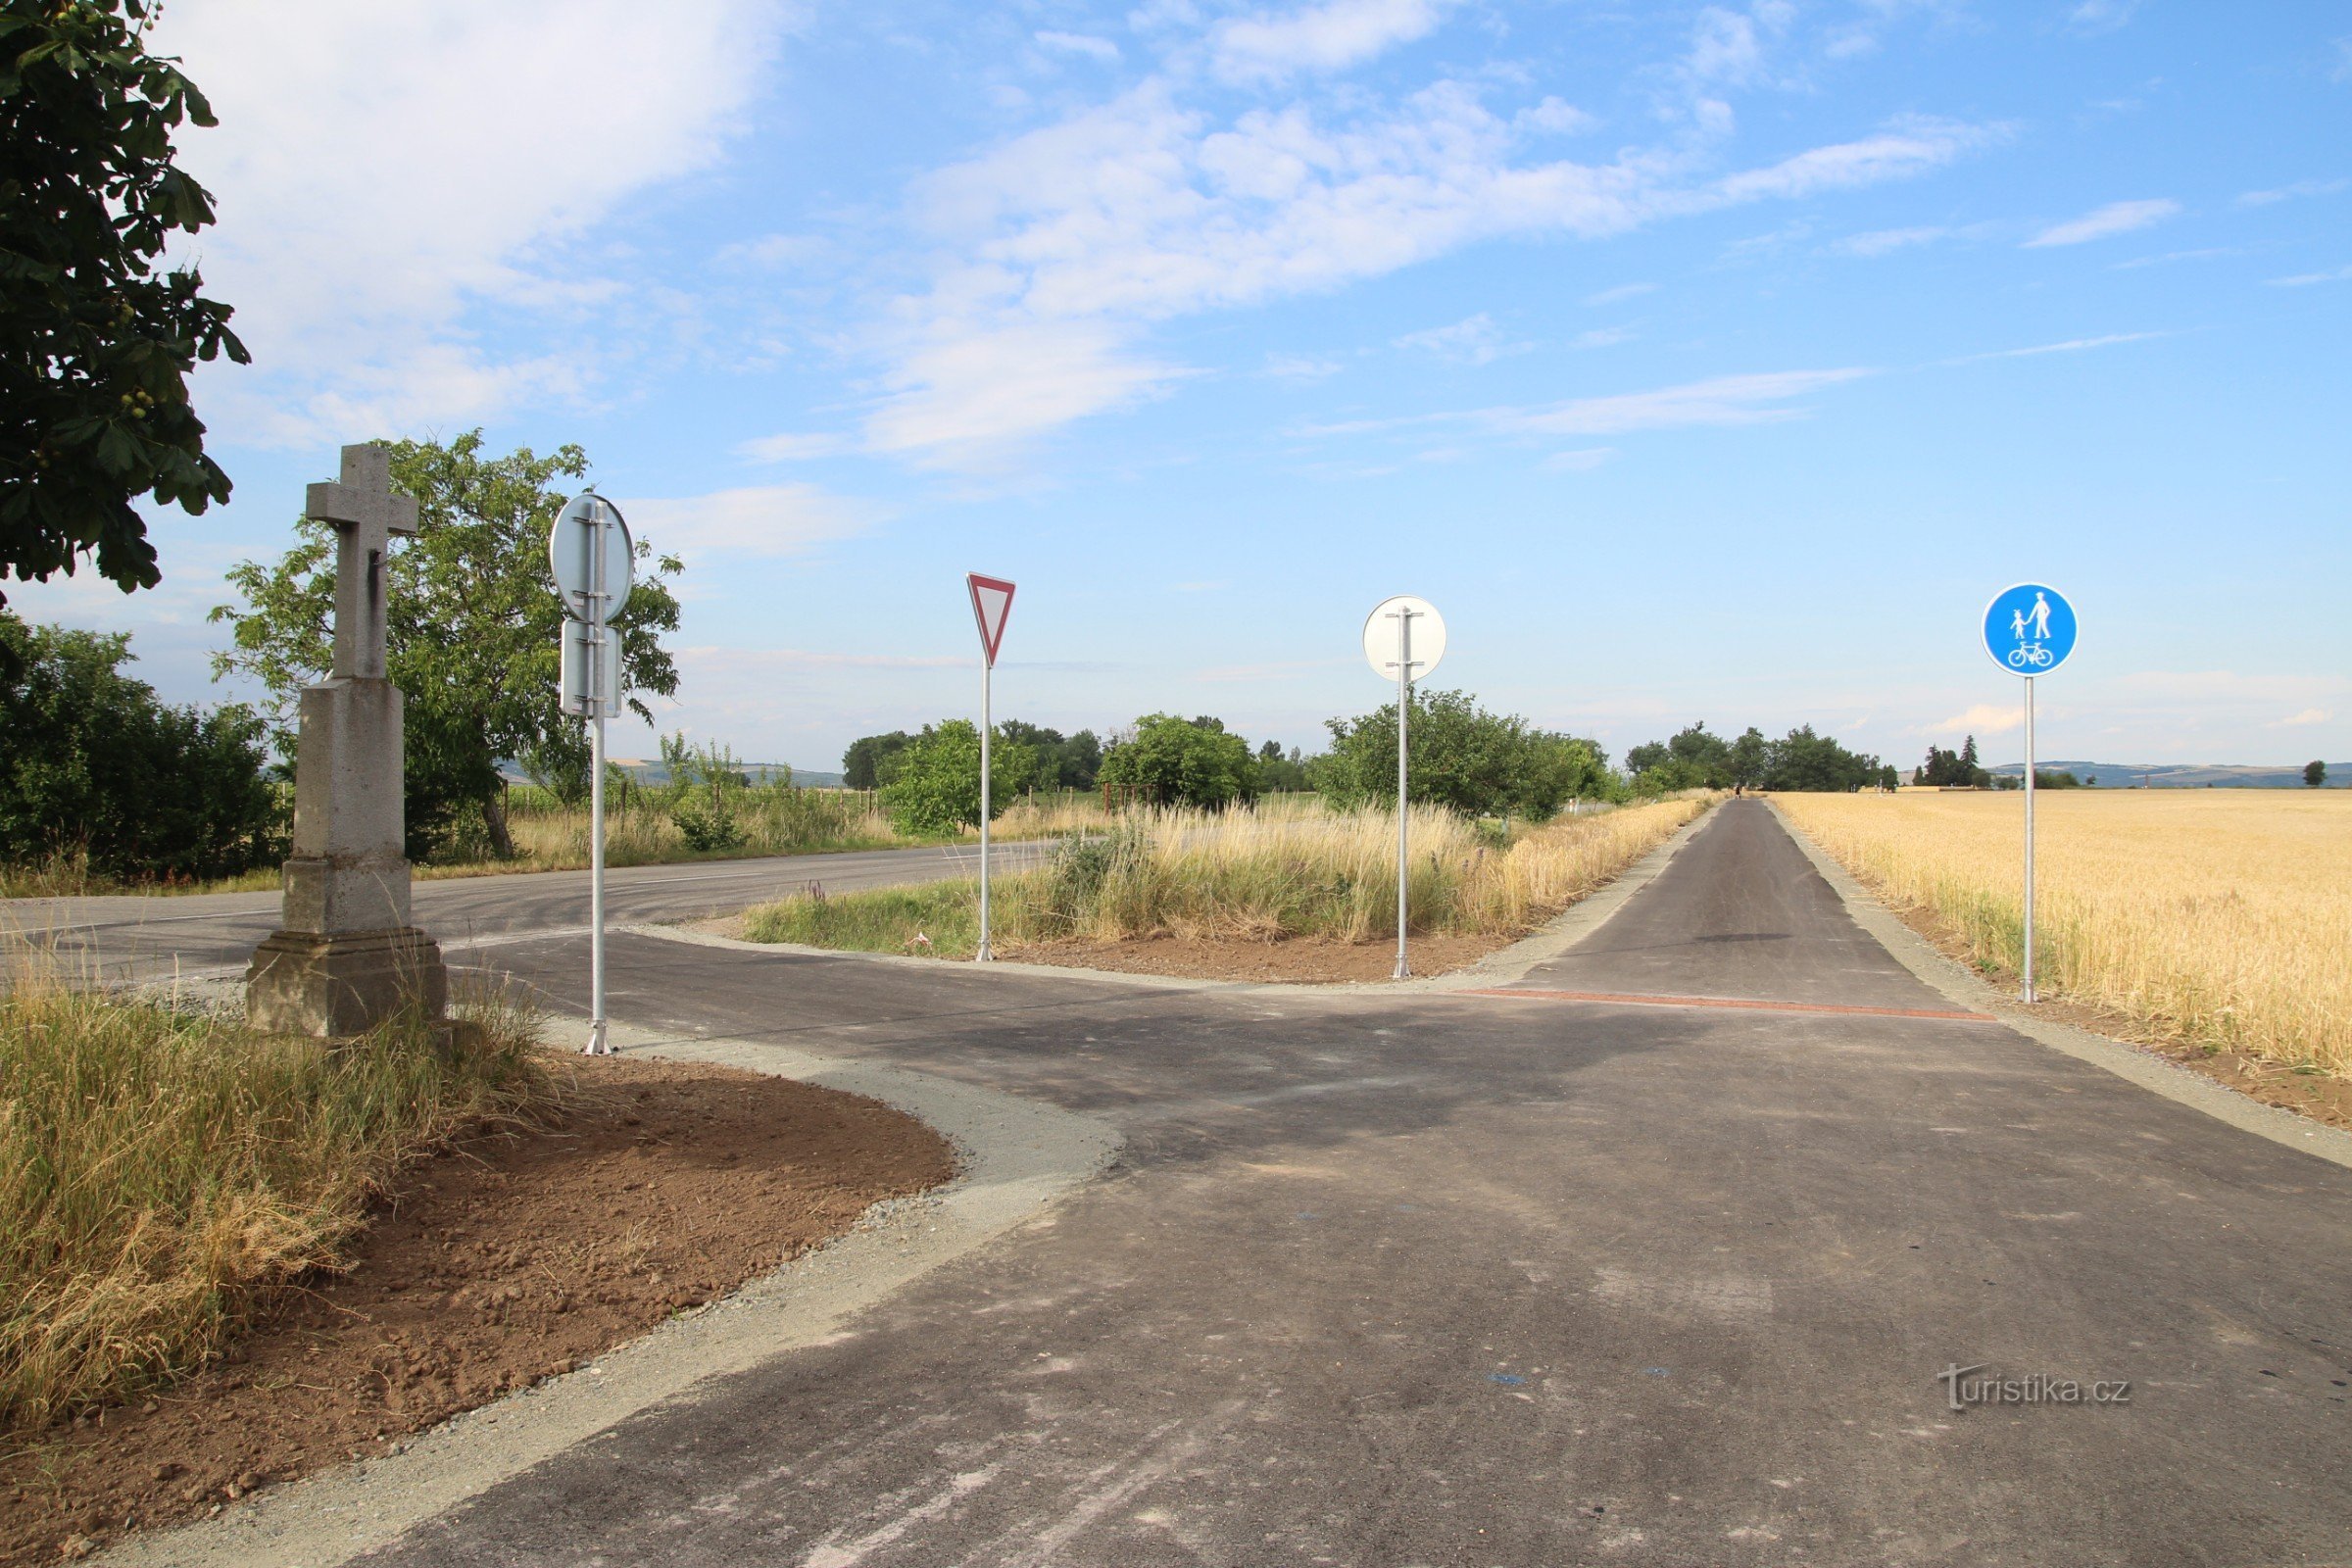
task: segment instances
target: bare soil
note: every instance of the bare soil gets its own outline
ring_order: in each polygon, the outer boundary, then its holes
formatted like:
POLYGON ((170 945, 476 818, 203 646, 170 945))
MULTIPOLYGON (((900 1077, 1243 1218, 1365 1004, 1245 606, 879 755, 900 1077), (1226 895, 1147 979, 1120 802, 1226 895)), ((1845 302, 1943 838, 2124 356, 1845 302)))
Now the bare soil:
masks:
MULTIPOLYGON (((1004 951, 1002 956, 1021 962, 1222 980, 1330 984, 1390 980, 1395 966, 1395 939, 1357 944, 1303 937, 1267 941, 1245 939, 1197 939, 1163 936, 1107 943, 1070 942, 1033 944, 1004 951)), ((1516 935, 1434 935, 1411 938, 1407 949, 1413 975, 1432 976, 1462 968, 1521 939, 1516 935)))
POLYGON ((563 1057, 551 1067, 563 1089, 545 1127, 478 1135, 416 1168, 354 1248, 347 1272, 304 1280, 218 1362, 142 1401, 96 1412, 44 1432, 8 1434, 0 1460, 0 1564, 26 1564, 83 1557, 125 1531, 201 1517, 255 1490, 398 1446, 400 1439, 541 1379, 559 1376, 850 1229, 872 1202, 932 1188, 955 1174, 952 1148, 929 1127, 873 1100, 734 1069, 650 1059, 563 1057))
MULTIPOLYGON (((2158 1035, 2143 1023, 2126 1015, 2064 1000, 2048 1000, 2019 1004, 2022 1010, 2040 1019, 2077 1027, 2162 1057, 2266 1104, 2291 1110, 2328 1126, 2352 1132, 2352 1079, 2293 1067, 2158 1035)), ((1925 906, 1902 907, 1883 899, 1897 917, 1945 956, 2014 993, 2022 977, 2008 970, 1988 970, 1976 962, 1957 930, 1925 906)))

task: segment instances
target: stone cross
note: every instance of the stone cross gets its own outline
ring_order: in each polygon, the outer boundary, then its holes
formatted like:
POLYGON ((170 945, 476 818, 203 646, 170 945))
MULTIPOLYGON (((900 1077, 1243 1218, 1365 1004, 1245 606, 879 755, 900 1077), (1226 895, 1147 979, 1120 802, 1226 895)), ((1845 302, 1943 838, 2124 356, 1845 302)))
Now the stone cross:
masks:
POLYGON ((374 444, 342 449, 340 481, 310 484, 305 514, 339 530, 333 665, 329 676, 301 694, 291 858, 285 862, 282 926, 258 947, 247 976, 247 1017, 259 1029, 327 1038, 357 1035, 411 1007, 438 1020, 446 1002, 446 970, 436 943, 411 923, 411 866, 404 857, 404 705, 402 693, 387 676, 387 551, 391 535, 417 532, 417 503, 389 489, 389 451, 374 444))
POLYGON ((382 678, 387 674, 386 567, 389 539, 392 534, 413 535, 418 531, 416 500, 390 490, 389 451, 379 444, 344 446, 339 482, 318 482, 308 485, 306 517, 334 525, 338 532, 334 648, 330 678, 382 678))

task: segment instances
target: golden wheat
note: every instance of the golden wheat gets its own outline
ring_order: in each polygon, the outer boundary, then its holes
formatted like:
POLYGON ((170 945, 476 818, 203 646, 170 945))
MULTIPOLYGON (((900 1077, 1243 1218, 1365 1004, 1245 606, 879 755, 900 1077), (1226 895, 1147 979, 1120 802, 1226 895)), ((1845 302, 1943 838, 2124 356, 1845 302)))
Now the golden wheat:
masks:
MULTIPOLYGON (((2352 1060, 2352 792, 2327 791, 2042 791, 2036 812, 2036 978, 2053 994, 2134 1019, 2151 1035, 2344 1073, 2352 1060)), ((1932 909, 1959 933, 1978 963, 2014 972, 2022 958, 2023 819, 2021 795, 1908 792, 1897 796, 1779 796, 1776 803, 1829 854, 1896 904, 1932 909)))

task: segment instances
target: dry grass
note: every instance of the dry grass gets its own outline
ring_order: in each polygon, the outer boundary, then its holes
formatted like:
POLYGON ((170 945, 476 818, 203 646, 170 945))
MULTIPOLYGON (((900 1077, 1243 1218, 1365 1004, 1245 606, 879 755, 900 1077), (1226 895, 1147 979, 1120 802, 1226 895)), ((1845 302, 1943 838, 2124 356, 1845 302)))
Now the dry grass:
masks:
MULTIPOLYGON (((2037 797, 2036 980, 2048 993, 2133 1019, 2154 1036, 2344 1074, 2352 1063, 2352 791, 2179 790, 2044 792, 2037 797)), ((1914 792, 1895 796, 1779 796, 1776 803, 1827 852, 1896 904, 1932 909, 1959 934, 1980 965, 2013 974, 2022 963, 2022 796, 1914 792)))
MULTIPOLYGON (((994 892, 996 934, 1005 944, 1072 939, 1110 941, 1156 936, 1268 941, 1308 935, 1358 943, 1393 928, 1396 884, 1395 816, 1378 810, 1342 813, 1288 808, 1271 811, 1138 810, 1123 815, 1109 833, 1066 842, 1044 870, 1000 879, 994 892)), ((1494 832, 1439 808, 1413 809, 1410 908, 1416 932, 1514 934, 1532 929, 1611 877, 1704 808, 1700 800, 1676 800, 1569 819, 1520 832, 1505 846, 1494 832)), ((966 956, 976 938, 975 884, 960 881, 907 889, 789 900, 753 911, 745 925, 752 939, 881 951, 907 951, 919 931, 936 956, 966 956)))
POLYGON ((257 1036, 231 1021, 33 977, 0 997, 0 1430, 25 1429, 160 1382, 206 1360, 273 1290, 314 1267, 331 1267, 393 1172, 460 1128, 519 1104, 539 1078, 528 1058, 534 1020, 496 1001, 476 1002, 450 1032, 406 1019, 330 1052, 314 1042, 257 1036))

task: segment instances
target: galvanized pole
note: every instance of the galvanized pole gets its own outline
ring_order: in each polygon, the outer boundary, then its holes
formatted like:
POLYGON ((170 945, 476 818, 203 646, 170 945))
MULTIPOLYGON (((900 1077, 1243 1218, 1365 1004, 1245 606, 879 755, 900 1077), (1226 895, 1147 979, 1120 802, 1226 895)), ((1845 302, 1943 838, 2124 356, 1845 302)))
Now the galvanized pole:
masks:
POLYGON ((1407 733, 1411 681, 1411 610, 1399 609, 1398 651, 1397 850, 1397 943, 1394 979, 1409 978, 1407 948, 1409 856, 1408 852, 1407 733))
POLYGON ((993 961, 990 940, 990 822, 992 799, 990 771, 992 719, 991 706, 993 662, 983 649, 983 695, 981 714, 980 770, 980 858, 979 934, 975 962, 993 961))
POLYGON ((2034 679, 2030 675, 2025 677, 2025 855, 2024 940, 2022 970, 2022 1001, 2029 1003, 2036 1001, 2034 985, 2034 907, 2035 886, 2034 847, 2035 746, 2034 721, 2034 679))
POLYGON ((607 581, 607 508, 598 503, 591 537, 590 630, 587 679, 592 731, 591 832, 592 887, 592 959, 591 1031, 585 1054, 597 1055, 612 1054, 606 1015, 605 776, 606 757, 606 694, 604 688, 609 592, 607 581))

